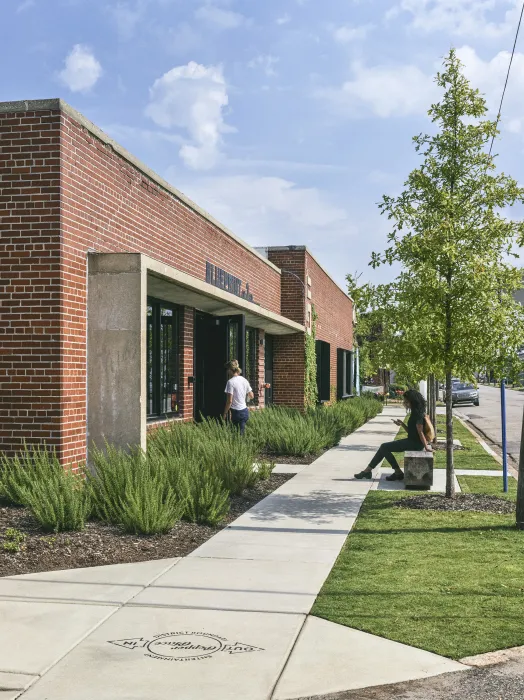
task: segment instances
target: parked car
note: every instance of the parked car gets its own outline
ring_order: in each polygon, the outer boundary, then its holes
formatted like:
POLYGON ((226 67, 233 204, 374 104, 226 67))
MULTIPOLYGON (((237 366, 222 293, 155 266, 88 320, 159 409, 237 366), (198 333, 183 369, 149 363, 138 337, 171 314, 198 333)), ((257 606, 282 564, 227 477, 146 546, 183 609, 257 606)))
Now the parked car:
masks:
POLYGON ((452 405, 464 403, 471 403, 476 406, 479 406, 479 390, 471 384, 457 382, 452 384, 452 405))

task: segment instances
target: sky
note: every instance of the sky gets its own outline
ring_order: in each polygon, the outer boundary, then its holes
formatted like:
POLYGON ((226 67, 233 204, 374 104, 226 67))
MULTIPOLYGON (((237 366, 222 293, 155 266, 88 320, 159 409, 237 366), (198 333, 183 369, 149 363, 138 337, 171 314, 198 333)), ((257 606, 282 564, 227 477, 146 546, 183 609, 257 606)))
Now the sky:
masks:
MULTIPOLYGON (((61 97, 252 246, 305 244, 342 286, 347 273, 362 273, 361 281, 384 281, 394 274, 390 269, 372 270, 368 265, 372 251, 383 250, 390 226, 377 207, 383 195, 399 195, 408 175, 418 162, 412 143, 413 135, 431 129, 426 110, 440 96, 433 79, 445 54, 454 45, 464 63, 467 76, 485 94, 491 116, 496 116, 522 0, 167 0, 1 0, 0 11, 2 75, 0 101, 61 97)), ((501 136, 495 147, 500 168, 524 182, 524 30, 517 48, 501 122, 501 136)))

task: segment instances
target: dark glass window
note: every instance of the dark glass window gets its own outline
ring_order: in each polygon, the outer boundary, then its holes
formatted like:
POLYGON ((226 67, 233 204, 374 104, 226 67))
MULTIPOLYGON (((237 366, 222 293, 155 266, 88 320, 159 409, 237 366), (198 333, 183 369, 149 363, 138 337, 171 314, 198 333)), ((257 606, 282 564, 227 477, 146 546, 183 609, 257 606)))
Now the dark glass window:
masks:
POLYGON ((342 399, 352 395, 353 393, 353 353, 339 348, 337 351, 337 395, 338 399, 342 399))
POLYGON ((270 385, 265 390, 265 405, 269 405, 273 404, 273 369, 274 347, 274 343, 273 336, 269 335, 265 335, 265 383, 270 385))
POLYGON ((147 416, 151 417, 176 415, 179 411, 179 319, 177 307, 163 301, 148 299, 147 316, 147 416))
POLYGON ((256 356, 257 334, 257 330, 250 327, 246 327, 246 338, 245 347, 246 357, 244 373, 246 378, 249 382, 253 390, 255 398, 257 395, 257 385, 256 356))
POLYGON ((230 322, 228 325, 228 361, 239 359, 238 334, 238 323, 234 322, 230 322))
POLYGON ((317 373, 317 382, 318 398, 319 402, 330 401, 330 344, 324 341, 316 340, 316 347, 317 373))

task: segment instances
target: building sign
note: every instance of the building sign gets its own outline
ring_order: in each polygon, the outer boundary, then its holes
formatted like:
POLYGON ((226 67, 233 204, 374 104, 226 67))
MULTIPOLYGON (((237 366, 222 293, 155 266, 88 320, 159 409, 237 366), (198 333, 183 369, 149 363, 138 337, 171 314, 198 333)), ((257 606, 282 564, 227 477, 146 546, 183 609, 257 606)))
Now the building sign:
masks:
POLYGON ((253 296, 250 292, 249 284, 245 283, 245 288, 243 288, 243 282, 238 278, 218 267, 206 261, 206 282, 235 295, 248 301, 253 302, 253 296))

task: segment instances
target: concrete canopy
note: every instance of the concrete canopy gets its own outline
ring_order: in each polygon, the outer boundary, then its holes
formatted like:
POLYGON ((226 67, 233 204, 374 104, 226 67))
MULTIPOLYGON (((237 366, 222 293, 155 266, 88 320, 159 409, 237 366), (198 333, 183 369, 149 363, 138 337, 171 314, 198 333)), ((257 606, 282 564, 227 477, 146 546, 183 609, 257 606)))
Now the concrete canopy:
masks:
POLYGON ((215 286, 148 257, 142 255, 142 264, 147 272, 147 291, 149 295, 177 304, 192 307, 216 316, 224 316, 244 314, 246 319, 246 325, 261 329, 273 335, 286 335, 306 331, 303 326, 285 317, 270 311, 252 302, 222 290, 215 286))

